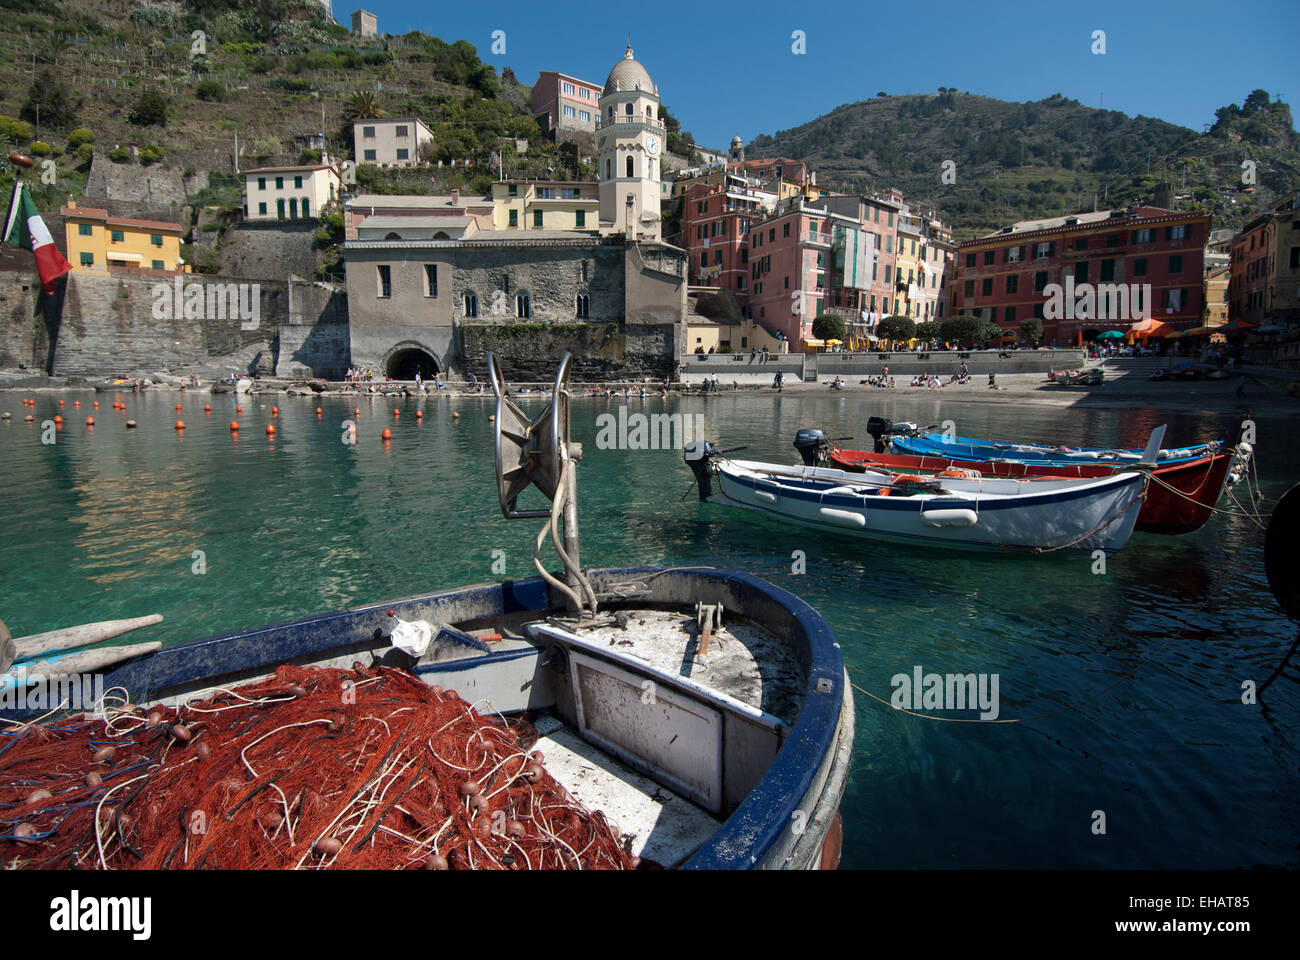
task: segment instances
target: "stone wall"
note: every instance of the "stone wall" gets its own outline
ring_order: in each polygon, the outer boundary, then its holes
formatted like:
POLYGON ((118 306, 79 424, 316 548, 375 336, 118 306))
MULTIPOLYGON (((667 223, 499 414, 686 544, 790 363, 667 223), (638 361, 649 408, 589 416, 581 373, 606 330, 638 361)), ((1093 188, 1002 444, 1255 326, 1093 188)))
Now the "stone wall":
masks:
POLYGON ((288 285, 288 318, 277 330, 275 375, 282 377, 341 379, 351 364, 350 337, 346 292, 343 288, 324 283, 292 279, 288 285))
POLYGON ((109 160, 106 151, 97 150, 93 158, 85 192, 86 206, 93 206, 96 197, 160 205, 184 204, 190 196, 208 186, 208 171, 198 171, 186 177, 180 169, 159 165, 141 166, 136 162, 116 164, 109 160))
MULTIPOLYGON (((159 318, 155 307, 164 296, 170 300, 167 312, 174 313, 175 277, 158 274, 132 276, 114 272, 107 275, 73 271, 67 279, 51 373, 57 376, 104 376, 115 374, 184 373, 213 359, 252 353, 251 369, 268 376, 274 369, 272 350, 277 326, 287 318, 286 285, 259 283, 256 319, 244 321, 239 316, 191 318, 159 318)), ((237 278, 185 275, 184 288, 200 284, 206 293, 212 284, 236 284, 247 282, 237 278)))
POLYGON ((321 255, 314 247, 314 235, 321 228, 316 220, 301 221, 243 221, 225 230, 218 247, 222 273, 254 281, 285 282, 290 274, 311 278, 321 260, 321 255))
POLYGON ((52 330, 57 328, 58 293, 52 297, 44 294, 34 270, 6 269, 0 272, 0 369, 24 367, 38 372, 47 369, 52 330))

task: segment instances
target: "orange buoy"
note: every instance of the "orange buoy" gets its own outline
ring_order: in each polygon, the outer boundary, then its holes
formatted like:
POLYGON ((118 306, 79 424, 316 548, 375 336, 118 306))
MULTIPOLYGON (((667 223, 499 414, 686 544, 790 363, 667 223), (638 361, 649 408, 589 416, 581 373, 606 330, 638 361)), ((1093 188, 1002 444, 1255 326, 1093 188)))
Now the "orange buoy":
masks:
POLYGON ((65 401, 61 399, 58 402, 59 407, 64 407, 65 403, 65 401))
POLYGON ((459 412, 453 412, 451 416, 455 419, 459 419, 460 415, 459 412))
POLYGON ((209 405, 205 405, 204 408, 204 412, 206 413, 210 413, 211 411, 211 406, 209 405))
POLYGON ((317 407, 315 412, 318 416, 322 415, 323 411, 321 407, 317 407))
POLYGON ((393 414, 395 417, 400 416, 400 410, 395 408, 393 411, 393 414))
POLYGON ((177 403, 174 408, 178 411, 182 410, 182 405, 181 403, 177 403))
POLYGON ((359 415, 361 411, 360 412, 360 408, 354 408, 354 415, 359 415))
POLYGON ((89 417, 88 416, 86 421, 87 425, 93 427, 95 423, 95 420, 93 416, 89 417))
POLYGON ((276 431, 274 425, 266 424, 265 431, 268 437, 274 435, 276 431))
POLYGON ((55 415, 52 421, 56 424, 63 424, 63 418, 59 415, 55 415))
POLYGON ((242 406, 238 405, 237 404, 236 410, 237 414, 241 414, 243 412, 242 410, 242 406))
POLYGON ((423 417, 423 412, 419 410, 417 410, 415 415, 417 419, 422 419, 423 417))
POLYGON ((495 421, 495 415, 490 415, 489 418, 490 421, 495 421))
POLYGON ((231 421, 229 425, 229 430, 236 433, 240 429, 238 421, 231 421))
POLYGON ((125 423, 127 428, 135 428, 137 423, 133 420, 129 420, 125 423))
POLYGON ((25 416, 25 422, 32 422, 34 421, 34 417, 30 414, 25 416))
POLYGON ((272 415, 274 416, 278 416, 279 412, 278 407, 273 405, 272 410, 272 415))
POLYGON ((74 408, 82 406, 80 401, 74 401, 74 408))
POLYGON ((181 420, 178 419, 175 423, 175 429, 179 431, 185 429, 185 423, 181 420))
POLYGON ((392 436, 391 430, 385 428, 381 434, 381 438, 385 440, 390 440, 392 436))
POLYGON ((93 406, 94 410, 99 408, 99 404, 98 400, 93 402, 93 406))

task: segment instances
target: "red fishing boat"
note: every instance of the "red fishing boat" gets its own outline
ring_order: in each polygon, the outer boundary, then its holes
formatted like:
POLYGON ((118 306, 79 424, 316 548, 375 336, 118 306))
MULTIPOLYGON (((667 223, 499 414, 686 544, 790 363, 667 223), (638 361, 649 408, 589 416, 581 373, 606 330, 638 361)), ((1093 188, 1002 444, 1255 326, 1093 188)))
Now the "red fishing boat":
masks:
MULTIPOLYGON (((1241 476, 1252 452, 1249 445, 1241 443, 1210 455, 1150 470, 1153 477, 1135 527, 1137 531, 1174 535, 1194 532, 1208 521, 1230 478, 1241 476)), ((794 444, 808 465, 824 465, 855 472, 878 469, 912 474, 962 476, 1088 478, 1106 476, 1124 469, 1132 469, 1132 465, 1086 464, 1040 465, 1009 461, 980 461, 932 456, 901 455, 839 448, 819 430, 800 430, 794 444)))

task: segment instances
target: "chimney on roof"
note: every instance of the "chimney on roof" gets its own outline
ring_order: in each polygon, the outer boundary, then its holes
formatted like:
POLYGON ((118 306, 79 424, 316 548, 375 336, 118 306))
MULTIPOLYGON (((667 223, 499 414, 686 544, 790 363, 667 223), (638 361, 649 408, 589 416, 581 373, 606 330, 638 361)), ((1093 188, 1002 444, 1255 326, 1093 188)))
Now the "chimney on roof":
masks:
POLYGON ((460 192, 458 188, 453 188, 451 191, 451 202, 453 206, 459 203, 460 196, 460 192))

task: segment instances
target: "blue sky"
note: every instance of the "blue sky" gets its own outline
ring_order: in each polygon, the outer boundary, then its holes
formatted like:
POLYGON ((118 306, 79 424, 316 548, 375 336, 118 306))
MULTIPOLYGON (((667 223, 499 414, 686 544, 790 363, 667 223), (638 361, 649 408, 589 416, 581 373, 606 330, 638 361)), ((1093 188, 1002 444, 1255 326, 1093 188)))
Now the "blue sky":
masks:
MULTIPOLYGON (((481 58, 499 68, 510 65, 522 83, 533 84, 540 69, 559 70, 602 85, 631 31, 635 53, 658 84, 663 101, 703 145, 723 149, 737 132, 744 140, 799 125, 844 103, 870 98, 877 93, 935 92, 939 85, 1014 101, 1037 100, 1057 92, 1088 105, 1161 118, 1199 131, 1225 103, 1241 103, 1249 92, 1260 87, 1294 105, 1300 100, 1300 1, 1258 0, 1237 4, 1199 0, 1136 0, 1065 3, 1053 0, 892 3, 853 2, 800 5, 749 0, 738 3, 471 3, 430 5, 412 0, 368 0, 365 8, 378 15, 380 31, 398 34, 417 28, 450 41, 465 39, 477 46, 481 58), (494 30, 506 31, 506 55, 490 53, 494 30), (792 53, 795 30, 806 33, 806 54, 792 53), (1092 53, 1094 30, 1105 31, 1105 54, 1092 53)), ((335 17, 347 24, 354 6, 335 0, 335 17)))

